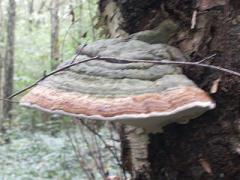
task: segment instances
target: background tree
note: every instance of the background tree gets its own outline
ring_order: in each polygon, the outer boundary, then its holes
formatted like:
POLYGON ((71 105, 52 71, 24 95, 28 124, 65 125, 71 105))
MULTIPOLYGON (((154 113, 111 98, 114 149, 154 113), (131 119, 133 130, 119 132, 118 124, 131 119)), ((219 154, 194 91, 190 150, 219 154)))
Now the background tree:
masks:
MULTIPOLYGON (((97 26, 101 26, 102 22, 106 24, 104 33, 109 37, 126 37, 131 34, 145 30, 157 30, 158 37, 153 36, 153 42, 160 41, 180 48, 193 62, 212 54, 216 54, 215 58, 205 62, 238 71, 240 67, 239 61, 240 23, 240 4, 238 0, 184 0, 180 1, 172 0, 144 0, 140 1, 134 0, 112 0, 88 1, 72 0, 72 9, 74 13, 74 24, 68 10, 69 1, 60 1, 64 5, 59 7, 59 40, 64 39, 63 60, 72 57, 78 44, 83 44, 93 40, 93 34, 96 33, 96 39, 100 38, 98 29, 93 32, 92 25, 96 26, 96 8, 99 4, 102 18, 97 26), (80 39, 78 35, 80 31, 80 39)), ((173 124, 164 128, 164 133, 151 135, 148 149, 151 179, 186 179, 227 179, 236 180, 240 177, 239 156, 239 149, 240 87, 238 78, 210 70, 188 66, 184 69, 184 73, 206 91, 213 92, 212 96, 216 102, 217 107, 214 111, 209 112, 185 125, 173 124), (214 86, 216 91, 211 90, 214 86)), ((23 176, 30 179, 39 178, 45 179, 49 178, 84 179, 79 168, 76 164, 80 163, 83 167, 86 163, 91 167, 85 170, 89 177, 99 177, 88 150, 79 136, 80 132, 71 127, 76 125, 76 121, 72 126, 64 124, 60 127, 62 132, 67 129, 75 135, 65 141, 65 136, 60 133, 53 136, 48 132, 44 131, 42 120, 38 112, 34 112, 15 106, 12 112, 15 128, 10 136, 13 140, 9 146, 5 144, 0 146, 0 158, 1 162, 0 174, 9 179, 10 178, 23 176), (40 131, 26 132, 32 119, 36 120, 36 127, 40 131), (70 140, 74 140, 75 152, 80 154, 76 157, 72 154, 70 140)), ((38 28, 33 28, 29 34, 29 23, 28 0, 20 0, 17 7, 16 49, 14 85, 16 91, 25 87, 33 82, 56 65, 50 64, 56 56, 49 59, 51 43, 50 39, 51 33, 51 25, 49 9, 51 9, 51 0, 44 0, 34 1, 34 12, 33 20, 38 28)), ((6 44, 6 53, 4 58, 4 95, 5 99, 11 93, 7 88, 12 90, 12 82, 10 86, 5 82, 11 82, 13 78, 8 74, 9 68, 13 63, 8 60, 14 52, 14 48, 8 48, 15 43, 10 43, 15 25, 14 16, 9 16, 14 8, 9 8, 7 31, 6 44)), ((126 138, 125 127, 121 127, 122 156, 124 168, 130 172, 132 171, 129 154, 129 143, 126 138)), ((107 152, 105 148, 101 147, 104 153, 103 157, 109 157, 108 165, 104 160, 104 169, 115 172, 117 168, 107 152)), ((3 17, 7 17, 7 7, 12 0, 1 0, 3 4, 3 17)), ((101 130, 101 136, 105 137, 107 128, 101 130)), ((4 108, 10 109, 8 103, 4 101, 4 108)), ((73 121, 64 118, 64 123, 73 121)), ((89 142, 93 141, 90 137, 89 142)), ((97 152, 94 156, 98 156, 97 152)))
MULTIPOLYGON (((39 112, 24 108, 18 105, 19 97, 12 99, 11 121, 12 128, 5 126, 5 133, 0 133, 0 158, 1 164, 0 173, 0 177, 6 179, 63 179, 87 179, 87 176, 99 179, 103 176, 103 170, 112 174, 121 174, 118 164, 113 156, 105 147, 110 147, 115 151, 114 156, 119 157, 119 143, 117 134, 114 131, 106 129, 101 129, 100 136, 98 137, 77 121, 65 117, 60 119, 56 126, 52 124, 46 128, 46 123, 39 112), (91 144, 90 149, 86 146, 93 141, 98 143, 91 144), (85 136, 81 136, 80 127, 85 136), (66 135, 66 131, 70 136, 66 135), (114 139, 114 142, 109 139, 114 139)), ((31 18, 32 22, 32 30, 29 34, 29 8, 32 0, 16 1, 15 38, 14 67, 14 91, 20 90, 33 82, 47 72, 51 71, 51 23, 50 18, 51 0, 44 0, 34 1, 33 6, 34 11, 31 18)), ((92 28, 90 20, 87 1, 82 1, 82 6, 80 9, 80 0, 73 0, 72 3, 76 21, 72 24, 72 19, 69 15, 69 1, 61 1, 61 6, 59 6, 59 42, 61 49, 65 40, 63 59, 70 59, 75 53, 76 49, 79 44, 83 44, 92 40, 92 28), (81 28, 81 36, 79 39, 79 25, 81 28), (82 10, 80 15, 79 9, 82 10)), ((5 51, 7 43, 7 25, 9 0, 1 0, 2 6, 1 12, 4 18, 4 26, 1 30, 0 36, 5 37, 4 42, 1 42, 1 50, 5 51)), ((90 3, 91 13, 95 18, 97 10, 97 0, 92 0, 90 3)), ((95 30, 97 40, 99 37, 98 30, 95 30)), ((57 116, 54 116, 52 122, 56 123, 57 116)), ((0 55, 5 56, 1 51, 0 55)))
MULTIPOLYGON (((3 79, 4 77, 3 88, 3 97, 6 98, 12 94, 13 92, 13 81, 14 65, 15 45, 15 29, 16 9, 16 5, 15 0, 9 0, 8 3, 8 14, 7 31, 6 48, 4 60, 3 66, 4 64, 4 74, 3 79)), ((11 116, 10 112, 12 108, 12 104, 11 103, 7 101, 3 101, 3 115, 5 119, 9 119, 12 117, 11 116)))
MULTIPOLYGON (((2 97, 2 87, 3 69, 2 71, 3 67, 3 63, 4 45, 4 21, 3 8, 2 6, 3 2, 4 1, 0 0, 0 31, 3 33, 0 33, 0 97, 2 97)), ((0 114, 1 114, 0 118, 1 122, 0 121, 0 126, 2 126, 2 119, 3 121, 2 112, 2 107, 3 103, 1 101, 0 106, 0 114)))
POLYGON ((29 20, 29 30, 31 33, 32 29, 33 20, 34 6, 34 0, 29 0, 28 2, 28 6, 29 20))
POLYGON ((55 69, 57 65, 59 58, 60 54, 59 56, 59 9, 60 3, 59 5, 59 0, 52 0, 51 2, 51 6, 50 10, 51 14, 51 65, 52 69, 55 69))

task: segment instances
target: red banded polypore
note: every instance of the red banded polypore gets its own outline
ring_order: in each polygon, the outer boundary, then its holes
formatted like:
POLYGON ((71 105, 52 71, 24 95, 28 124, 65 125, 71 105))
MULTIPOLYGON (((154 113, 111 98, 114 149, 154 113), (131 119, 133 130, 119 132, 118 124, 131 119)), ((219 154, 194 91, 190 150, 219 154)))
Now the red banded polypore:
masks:
MULTIPOLYGON (((34 88, 25 96, 21 99, 21 104, 29 107, 33 107, 53 113, 58 113, 83 118, 95 120, 116 121, 122 123, 144 128, 146 130, 152 132, 161 131, 162 127, 174 122, 181 123, 185 123, 210 109, 214 108, 215 104, 206 92, 197 87, 194 83, 181 73, 181 69, 172 65, 161 65, 146 63, 129 63, 109 62, 101 60, 93 60, 93 61, 80 64, 46 78, 34 88)), ((175 48, 163 44, 152 45, 136 40, 128 41, 117 39, 99 41, 85 47, 81 50, 83 54, 78 56, 77 60, 82 60, 87 58, 87 54, 121 58, 154 59, 184 60, 183 55, 175 48)), ((69 61, 60 66, 63 66, 70 63, 69 61)))

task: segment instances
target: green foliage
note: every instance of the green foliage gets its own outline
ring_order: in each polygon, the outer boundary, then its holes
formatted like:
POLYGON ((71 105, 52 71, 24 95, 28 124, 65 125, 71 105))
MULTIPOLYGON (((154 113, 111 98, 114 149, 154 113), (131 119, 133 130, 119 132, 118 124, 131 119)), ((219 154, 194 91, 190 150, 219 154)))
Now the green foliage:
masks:
POLYGON ((33 134, 29 132, 18 131, 14 130, 9 133, 9 136, 11 140, 11 143, 0 147, 0 159, 1 163, 0 172, 0 179, 6 179, 10 180, 21 179, 83 179, 85 178, 83 172, 80 170, 79 163, 77 160, 71 145, 66 137, 65 133, 59 133, 57 137, 53 137, 40 132, 33 134))
MULTIPOLYGON (((42 131, 38 131, 34 133, 29 131, 24 131, 23 128, 16 128, 8 131, 7 134, 10 142, 5 144, 1 144, 0 149, 0 179, 6 179, 10 180, 21 179, 57 179, 61 180, 83 179, 87 179, 84 172, 81 168, 81 161, 85 161, 90 167, 96 178, 97 179, 102 179, 94 163, 95 161, 90 154, 95 153, 93 149, 89 149, 83 138, 82 133, 84 133, 84 137, 89 140, 93 139, 93 134, 85 129, 84 128, 81 134, 77 126, 74 128, 69 126, 69 122, 67 127, 63 130, 53 136, 46 132, 42 131), (79 157, 73 149, 73 146, 82 153, 83 157, 79 157), (79 161, 78 158, 85 158, 79 161)), ((104 168, 108 169, 112 173, 119 174, 119 168, 111 153, 107 150, 104 144, 101 144, 99 140, 97 140, 100 146, 100 152, 101 152, 104 164, 104 168)), ((113 145, 109 138, 110 135, 107 129, 104 128, 99 132, 109 145, 113 145)))
MULTIPOLYGON (((47 6, 43 13, 39 13, 35 12, 31 18, 26 11, 27 7, 27 1, 23 1, 26 3, 18 3, 16 33, 16 43, 15 66, 15 89, 18 90, 30 84, 45 73, 50 71, 50 23, 50 12, 47 6), (29 18, 33 20, 31 25, 29 25, 29 18), (29 26, 31 26, 31 31, 29 30, 29 26)), ((87 1, 82 1, 82 4, 76 2, 70 5, 74 12, 74 22, 72 22, 72 17, 70 14, 69 2, 66 2, 61 5, 59 14, 60 22, 59 48, 60 48, 61 61, 71 58, 75 53, 78 46, 100 38, 99 34, 99 30, 95 30, 92 25, 96 24, 97 18, 97 0, 91 0, 87 1)), ((36 1, 35 8, 39 8, 40 1, 36 1)))
MULTIPOLYGON (((71 119, 67 117, 55 118, 54 121, 46 121, 42 113, 35 110, 26 109, 15 104, 13 111, 12 109, 13 119, 11 123, 12 128, 8 129, 4 135, 0 135, 0 179, 16 180, 49 179, 87 179, 80 166, 80 161, 74 150, 74 146, 81 147, 81 152, 85 155, 84 158, 92 165, 94 160, 89 155, 89 150, 81 137, 78 129, 73 127, 71 123, 71 119), (70 141, 70 137, 66 135, 66 131, 74 137, 74 141, 70 141)), ((33 15, 29 16, 28 11, 28 0, 17 1, 16 37, 15 50, 15 60, 14 87, 15 91, 20 90, 31 84, 48 72, 50 72, 51 65, 50 52, 50 20, 49 1, 47 1, 44 7, 40 10, 42 0, 35 2, 33 15)), ((62 1, 60 9, 60 31, 59 42, 61 61, 72 57, 75 53, 75 51, 78 46, 100 38, 99 31, 93 28, 97 20, 97 0, 91 0, 87 1, 75 1, 71 4, 67 1, 62 1), (74 12, 74 16, 75 22, 72 22, 72 18, 69 14, 69 6, 74 12)), ((104 163, 108 169, 115 173, 119 173, 119 169, 112 157, 100 141, 100 149, 103 153, 104 163)), ((93 172, 97 179, 101 178, 99 172, 95 169, 93 172)), ((106 129, 102 129, 102 135, 103 137, 109 133, 106 129)), ((92 138, 92 134, 90 132, 86 133, 87 139, 92 138)), ((7 8, 7 1, 4 1, 5 13, 7 8)), ((19 100, 21 96, 17 96, 15 100, 19 100)))
MULTIPOLYGON (((17 8, 16 41, 15 45, 16 49, 15 58, 15 63, 14 86, 15 91, 21 90, 41 77, 46 73, 50 72, 51 68, 50 49, 50 33, 51 35, 49 2, 46 3, 46 7, 39 11, 42 1, 35 1, 34 7, 35 11, 30 18, 27 10, 29 1, 25 0, 17 3, 17 8), (33 20, 31 24, 29 24, 29 19, 33 20)), ((94 30, 92 25, 96 24, 98 11, 97 0, 91 0, 87 1, 79 1, 70 3, 65 1, 60 7, 59 13, 60 23, 59 45, 60 53, 60 59, 59 63, 74 56, 76 50, 78 46, 93 41, 96 37, 96 39, 100 38, 98 30, 94 30), (72 22, 73 17, 70 14, 71 8, 74 13, 74 22, 72 22)), ((32 119, 32 112, 15 106, 13 113, 15 115, 22 115, 25 117, 21 120, 32 119)), ((19 100, 20 96, 15 98, 19 100)), ((16 118, 20 118, 15 116, 16 118)))

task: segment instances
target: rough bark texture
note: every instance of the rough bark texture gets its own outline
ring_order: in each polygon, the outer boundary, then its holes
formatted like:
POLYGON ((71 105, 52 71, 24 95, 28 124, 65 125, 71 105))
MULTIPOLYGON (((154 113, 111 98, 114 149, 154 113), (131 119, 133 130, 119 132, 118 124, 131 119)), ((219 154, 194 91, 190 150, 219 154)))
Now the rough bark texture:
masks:
MULTIPOLYGON (((8 13, 7 33, 7 41, 5 57, 4 62, 4 78, 3 93, 3 97, 6 98, 12 94, 13 90, 13 82, 14 62, 14 57, 15 33, 15 27, 16 9, 16 5, 15 0, 9 0, 8 13)), ((3 106, 3 115, 5 119, 9 119, 11 117, 10 112, 10 111, 12 108, 12 106, 10 102, 4 101, 3 106)))
MULTIPOLYGON (((166 127, 163 134, 155 134, 150 136, 149 155, 149 161, 151 164, 151 179, 155 180, 159 179, 184 180, 200 179, 204 180, 209 179, 221 179, 238 180, 240 177, 240 85, 240 78, 224 74, 220 74, 212 70, 195 67, 185 67, 185 73, 201 87, 208 91, 212 85, 214 79, 222 78, 217 92, 213 96, 218 107, 213 111, 209 112, 185 125, 181 125, 173 124, 166 127)), ((240 9, 240 2, 236 0, 225 1, 217 0, 212 1, 208 0, 185 0, 181 1, 169 0, 142 1, 118 0, 117 2, 123 17, 122 29, 128 33, 136 32, 157 27, 159 23, 164 19, 169 18, 180 25, 177 32, 167 43, 178 47, 191 57, 192 61, 196 61, 204 57, 213 53, 218 55, 209 63, 221 66, 237 71, 240 69, 240 9), (197 10, 196 25, 191 29, 191 21, 194 10, 197 10)), ((103 0, 100 5, 102 11, 106 5, 107 1, 103 0)))
POLYGON ((117 5, 117 3, 113 0, 108 0, 100 2, 100 8, 102 20, 106 26, 105 30, 108 37, 112 37, 110 38, 117 37, 124 37, 128 36, 128 33, 122 29, 121 25, 123 22, 123 18, 120 9, 117 5))
MULTIPOLYGON (((151 139, 150 151, 158 150, 158 155, 151 153, 149 157, 152 165, 152 179, 163 179, 167 178, 172 179, 236 179, 240 178, 239 134, 240 106, 240 82, 239 78, 216 73, 209 70, 196 68, 186 68, 185 73, 202 87, 209 91, 214 79, 222 78, 218 92, 213 96, 217 104, 216 110, 208 113, 186 125, 171 125, 165 129, 164 135, 153 135, 151 139), (162 172, 157 169, 160 168, 162 172), (210 167, 211 171, 208 170, 210 167)), ((192 34, 192 38, 201 37, 196 46, 192 46, 193 50, 189 53, 189 48, 185 51, 185 45, 176 42, 183 51, 187 52, 191 55, 193 60, 200 58, 213 53, 217 53, 217 58, 213 60, 213 64, 229 68, 239 72, 240 66, 239 51, 238 51, 240 39, 239 37, 240 27, 238 19, 240 13, 238 4, 235 5, 231 4, 229 7, 226 6, 216 7, 202 14, 198 15, 196 31, 187 33, 192 34)), ((185 44, 192 44, 191 40, 185 44)), ((238 3, 236 1, 231 1, 231 3, 238 3)))
POLYGON ((130 145, 131 143, 130 150, 130 154, 132 164, 131 171, 133 172, 132 175, 134 179, 145 180, 149 180, 150 178, 149 173, 150 169, 150 165, 148 161, 148 151, 146 147, 148 146, 149 142, 149 137, 143 129, 130 126, 127 126, 126 129, 127 138, 130 145))

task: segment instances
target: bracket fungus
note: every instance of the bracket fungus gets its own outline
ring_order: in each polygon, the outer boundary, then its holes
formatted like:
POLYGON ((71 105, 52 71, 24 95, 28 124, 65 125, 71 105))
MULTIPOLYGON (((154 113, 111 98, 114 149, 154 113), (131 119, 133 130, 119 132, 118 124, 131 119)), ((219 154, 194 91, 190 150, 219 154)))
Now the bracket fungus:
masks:
MULTIPOLYGON (((131 125, 126 128, 131 154, 133 172, 146 172, 149 168, 147 147, 148 143, 148 132, 162 132, 162 127, 172 123, 186 123, 190 120, 199 116, 206 111, 215 107, 215 104, 206 92, 197 87, 193 82, 183 75, 181 69, 175 65, 163 65, 144 62, 129 62, 109 61, 101 59, 95 59, 66 69, 44 79, 26 95, 22 98, 21 103, 23 106, 34 107, 52 113, 59 113, 86 119, 112 121, 119 122, 124 124, 131 125)), ((159 60, 172 60, 185 61, 183 54, 176 48, 163 44, 151 44, 137 40, 115 39, 109 39, 107 40, 101 40, 81 48, 80 53, 74 61, 81 61, 96 56, 126 59, 159 60)), ((59 68, 66 66, 72 63, 72 59, 59 66, 59 68)), ((137 173, 132 175, 137 178, 137 173)), ((147 174, 145 179, 150 179, 147 174)))
MULTIPOLYGON (((97 120, 116 121, 122 123, 144 128, 146 131, 151 132, 161 131, 164 126, 174 122, 181 123, 185 123, 210 109, 214 108, 215 104, 206 92, 197 87, 193 82, 183 75, 179 67, 172 65, 161 65, 149 63, 126 63, 112 62, 101 60, 94 60, 88 62, 82 63, 48 77, 31 90, 27 95, 22 98, 21 103, 23 106, 34 107, 52 113, 58 113, 83 118, 97 120)), ((184 57, 178 49, 164 44, 156 44, 152 45, 136 40, 110 39, 108 40, 101 40, 86 46, 81 49, 81 54, 74 61, 80 61, 95 56, 100 56, 118 58, 165 60, 178 60, 185 61, 184 57)), ((70 64, 72 59, 59 66, 62 67, 70 64)))

